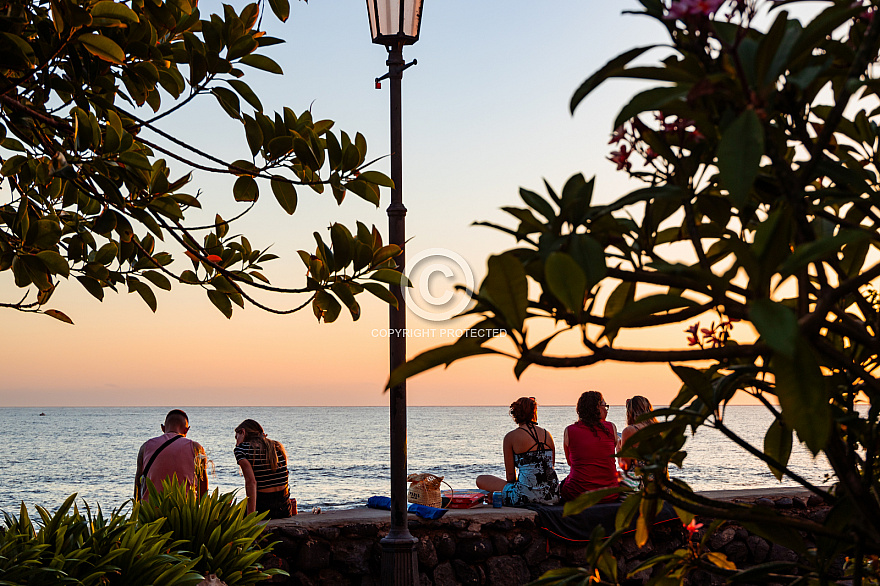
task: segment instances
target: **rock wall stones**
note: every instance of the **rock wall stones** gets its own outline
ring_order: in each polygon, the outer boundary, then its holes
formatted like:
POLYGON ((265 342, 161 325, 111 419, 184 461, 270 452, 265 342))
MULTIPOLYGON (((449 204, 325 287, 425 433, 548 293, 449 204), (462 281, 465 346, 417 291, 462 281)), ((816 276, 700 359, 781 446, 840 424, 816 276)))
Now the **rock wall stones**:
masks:
MULTIPOLYGON (((535 526, 534 513, 504 509, 495 514, 494 520, 483 522, 448 515, 440 520, 428 521, 412 518, 409 531, 418 539, 416 550, 422 586, 494 585, 515 586, 528 583, 549 570, 565 566, 577 567, 585 563, 585 544, 568 542, 550 538, 535 526), (514 518, 504 518, 504 511, 509 511, 514 518)), ((270 526, 271 540, 278 541, 271 565, 285 569, 291 577, 276 577, 272 583, 296 585, 371 586, 380 584, 381 550, 379 540, 387 534, 387 522, 383 516, 381 521, 344 521, 335 526, 296 526, 280 524, 270 526)), ((750 533, 742 527, 729 523, 709 539, 709 549, 723 552, 740 568, 770 561, 801 561, 795 552, 750 533)), ((670 553, 685 545, 687 537, 680 524, 672 522, 655 526, 647 545, 637 548, 632 533, 613 546, 620 576, 626 575, 651 556, 670 553)), ((821 517, 826 508, 807 505, 806 500, 794 506, 792 498, 780 503, 768 499, 772 506, 811 518, 821 517)), ((687 583, 696 585, 723 583, 708 574, 693 573, 687 583)), ((633 577, 632 584, 644 583, 650 575, 647 571, 633 577)), ((699 540, 703 536, 698 532, 692 537, 699 540)), ((700 519, 708 526, 710 520, 700 519)))

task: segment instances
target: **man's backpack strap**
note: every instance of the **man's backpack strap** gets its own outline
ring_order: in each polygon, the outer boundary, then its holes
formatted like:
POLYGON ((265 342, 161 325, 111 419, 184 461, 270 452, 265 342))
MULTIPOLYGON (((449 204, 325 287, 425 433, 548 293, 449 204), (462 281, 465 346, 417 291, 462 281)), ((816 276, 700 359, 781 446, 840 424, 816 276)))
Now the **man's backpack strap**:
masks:
POLYGON ((145 482, 147 478, 147 474, 158 455, 169 445, 184 436, 178 434, 163 443, 152 455, 150 459, 144 468, 141 475, 138 479, 138 483, 136 489, 135 499, 139 501, 145 492, 146 488, 145 482))

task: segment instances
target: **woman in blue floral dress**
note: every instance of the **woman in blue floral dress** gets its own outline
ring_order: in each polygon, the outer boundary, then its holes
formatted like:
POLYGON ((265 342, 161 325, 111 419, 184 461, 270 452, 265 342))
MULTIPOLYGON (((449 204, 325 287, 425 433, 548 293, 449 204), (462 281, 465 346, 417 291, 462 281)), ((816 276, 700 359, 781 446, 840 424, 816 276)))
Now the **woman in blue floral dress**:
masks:
POLYGON ((503 445, 506 479, 491 475, 480 475, 476 481, 478 488, 492 492, 501 492, 504 506, 520 506, 528 504, 538 504, 553 505, 558 501, 558 480, 555 470, 555 445, 551 434, 537 425, 537 404, 534 398, 522 397, 510 405, 510 413, 517 425, 516 429, 505 435, 503 445))

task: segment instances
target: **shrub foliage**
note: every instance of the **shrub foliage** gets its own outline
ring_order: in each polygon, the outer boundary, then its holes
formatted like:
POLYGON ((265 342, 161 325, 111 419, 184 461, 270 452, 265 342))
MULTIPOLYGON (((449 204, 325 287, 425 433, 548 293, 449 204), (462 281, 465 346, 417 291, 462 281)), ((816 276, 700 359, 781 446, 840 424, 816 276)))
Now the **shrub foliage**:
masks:
MULTIPOLYGON (((806 4, 815 15, 806 19, 798 1, 640 0, 639 16, 651 19, 668 34, 668 43, 634 48, 616 57, 583 82, 571 99, 571 109, 582 106, 595 88, 611 78, 632 78, 654 83, 625 104, 614 122, 609 160, 642 185, 608 204, 595 201, 594 182, 577 173, 558 192, 548 185, 546 195, 520 190, 524 206, 503 208, 518 222, 511 227, 487 224, 516 238, 517 247, 491 257, 472 312, 481 318, 471 333, 503 330, 506 336, 497 340, 468 336, 420 355, 393 373, 388 386, 424 370, 480 354, 503 354, 514 358, 517 377, 532 364, 561 368, 583 367, 602 362, 668 363, 683 385, 668 407, 655 412, 661 422, 640 430, 622 452, 643 462, 644 489, 626 499, 617 521, 620 530, 636 519, 638 543, 645 543, 652 516, 662 501, 675 505, 686 524, 697 514, 740 523, 756 533, 797 551, 805 561, 803 568, 752 569, 746 581, 827 580, 834 556, 846 555, 854 585, 878 578, 873 556, 880 550, 880 460, 878 355, 880 244, 877 62, 880 34, 877 2, 842 0, 806 4), (730 449, 741 449, 763 461, 776 478, 793 480, 834 505, 824 524, 779 515, 760 507, 711 501, 667 473, 670 464, 685 465, 688 434, 705 426, 720 430, 730 441, 730 449), (745 393, 757 400, 773 416, 762 445, 751 445, 725 425, 725 406, 745 393), (787 465, 795 438, 832 465, 835 489, 812 484, 787 465), (582 351, 555 355, 554 337, 576 334, 582 351), (662 327, 663 336, 619 335, 662 327), (659 63, 645 56, 663 51, 659 63)), ((740 571, 721 554, 708 556, 692 548, 652 562, 657 568, 653 583, 676 583, 698 566, 732 578, 740 571)), ((618 582, 618 575, 607 548, 593 550, 590 571, 576 575, 563 572, 547 580, 618 582)), ((587 496, 569 508, 576 511, 597 499, 587 496)))
MULTIPOLYGON (((72 324, 70 316, 47 305, 59 282, 74 280, 100 301, 107 290, 135 292, 155 311, 157 289, 170 290, 173 282, 198 286, 227 318, 246 301, 275 313, 289 313, 310 305, 319 320, 334 321, 344 306, 356 320, 361 311, 355 296, 366 290, 389 303, 397 304, 381 283, 400 281, 392 258, 401 252, 396 246, 384 246, 377 230, 358 222, 355 230, 333 223, 328 237, 315 232, 315 252, 299 251, 307 277, 296 287, 271 286, 262 266, 277 257, 241 234, 230 233, 230 225, 250 211, 267 187, 287 215, 298 209, 298 189, 331 194, 340 205, 349 192, 378 206, 380 186, 392 185, 383 173, 367 170, 367 142, 361 134, 335 130, 333 120, 315 120, 309 111, 266 112, 259 97, 243 79, 248 68, 281 75, 281 66, 264 54, 265 48, 283 42, 261 31, 261 3, 244 4, 239 11, 226 4, 218 14, 205 14, 190 0, 136 0, 126 3, 103 0, 8 0, 0 11, 0 270, 21 292, 0 301, 0 307, 43 313, 72 324), (169 116, 205 101, 213 99, 242 130, 240 146, 246 158, 227 161, 190 143, 172 127, 169 116), (192 172, 224 175, 241 210, 234 218, 191 219, 208 197, 191 187, 192 172), (302 293, 306 300, 292 308, 277 307, 277 295, 302 293), (173 263, 177 250, 189 258, 173 263)), ((280 21, 289 18, 289 0, 267 2, 280 21)))

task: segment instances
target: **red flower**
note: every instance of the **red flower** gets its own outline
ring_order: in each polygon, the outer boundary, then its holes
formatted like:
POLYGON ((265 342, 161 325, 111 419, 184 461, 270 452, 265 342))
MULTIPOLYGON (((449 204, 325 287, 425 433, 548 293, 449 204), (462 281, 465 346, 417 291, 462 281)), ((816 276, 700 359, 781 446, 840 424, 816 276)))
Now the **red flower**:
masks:
POLYGON ((632 152, 628 148, 626 145, 622 145, 618 151, 613 151, 609 159, 617 165, 617 170, 625 169, 628 171, 631 167, 631 163, 627 160, 632 152))
POLYGON ((703 523, 697 523, 695 518, 690 521, 690 523, 686 525, 685 524, 685 528, 691 536, 695 533, 701 528, 703 527, 703 523))
POLYGON ((616 144, 625 138, 625 131, 623 126, 620 126, 613 132, 608 144, 616 144))
POLYGON ((219 263, 222 262, 222 258, 220 256, 211 254, 213 255, 208 255, 206 258, 207 261, 215 263, 219 263))
POLYGON ((700 15, 709 16, 715 12, 723 5, 725 0, 673 0, 666 17, 668 19, 680 19, 690 15, 700 15))
POLYGON ((697 333, 699 329, 699 322, 697 322, 683 331, 691 335, 688 336, 688 345, 691 346, 700 345, 699 337, 697 333))

